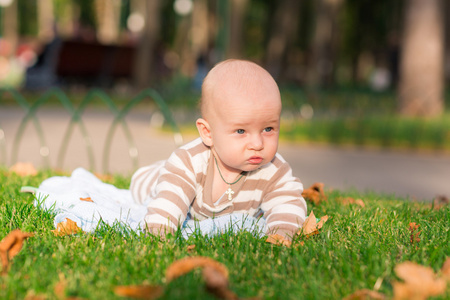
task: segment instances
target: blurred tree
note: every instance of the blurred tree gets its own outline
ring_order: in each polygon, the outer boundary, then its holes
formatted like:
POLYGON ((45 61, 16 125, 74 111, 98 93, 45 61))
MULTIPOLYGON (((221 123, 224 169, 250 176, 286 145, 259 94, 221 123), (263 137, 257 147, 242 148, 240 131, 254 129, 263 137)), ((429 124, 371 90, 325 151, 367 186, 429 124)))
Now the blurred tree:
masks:
POLYGON ((54 5, 52 0, 40 0, 37 2, 38 8, 37 6, 38 14, 38 36, 40 40, 47 42, 53 39, 55 32, 54 28, 55 22, 54 15, 54 5))
POLYGON ((334 77, 335 71, 339 38, 338 34, 340 30, 338 17, 340 12, 343 0, 316 0, 316 15, 312 52, 308 74, 308 84, 312 86, 327 87, 331 86, 336 82, 334 77))
POLYGON ((443 110, 443 79, 444 49, 443 6, 442 0, 410 0, 406 2, 405 10, 403 40, 401 47, 402 51, 400 69, 399 102, 399 110, 401 114, 413 116, 433 116, 441 114, 443 110))
POLYGON ((95 8, 97 24, 97 38, 101 43, 108 44, 115 43, 118 41, 120 25, 120 20, 121 0, 95 0, 95 8))
POLYGON ((152 83, 152 79, 158 75, 153 72, 155 61, 155 50, 160 37, 161 14, 162 0, 134 0, 132 3, 132 12, 141 12, 144 16, 145 24, 138 42, 135 58, 134 73, 134 78, 135 86, 140 89, 149 87, 152 83))
POLYGON ((14 53, 18 43, 19 35, 18 29, 19 25, 18 18, 18 1, 14 1, 9 5, 3 8, 3 36, 9 43, 11 49, 9 54, 11 55, 14 53))
POLYGON ((266 52, 266 67, 275 79, 278 80, 282 74, 288 50, 292 47, 297 37, 298 31, 298 24, 301 0, 283 0, 277 2, 277 4, 273 18, 272 23, 273 24, 266 52))
POLYGON ((243 54, 244 42, 243 38, 244 28, 244 24, 246 12, 249 0, 232 0, 230 4, 231 4, 231 11, 228 22, 230 30, 230 34, 229 38, 227 56, 230 58, 243 58, 243 54))

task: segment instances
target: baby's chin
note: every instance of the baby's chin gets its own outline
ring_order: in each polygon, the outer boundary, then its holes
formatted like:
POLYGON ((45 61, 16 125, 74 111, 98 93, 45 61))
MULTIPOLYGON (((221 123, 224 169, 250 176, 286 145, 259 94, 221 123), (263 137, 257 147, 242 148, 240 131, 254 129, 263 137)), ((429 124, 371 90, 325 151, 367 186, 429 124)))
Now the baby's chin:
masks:
POLYGON ((259 164, 249 164, 245 166, 242 170, 242 171, 249 172, 254 171, 262 167, 267 164, 267 162, 263 162, 259 164))

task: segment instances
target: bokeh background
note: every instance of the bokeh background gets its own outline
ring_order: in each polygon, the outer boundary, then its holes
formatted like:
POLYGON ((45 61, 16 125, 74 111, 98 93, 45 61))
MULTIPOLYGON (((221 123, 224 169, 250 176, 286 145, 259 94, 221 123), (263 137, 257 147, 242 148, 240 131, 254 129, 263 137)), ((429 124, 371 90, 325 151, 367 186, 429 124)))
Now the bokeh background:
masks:
POLYGON ((417 116, 435 116, 443 113, 445 106, 445 85, 450 75, 449 23, 447 18, 450 7, 449 1, 435 0, 285 0, 275 1, 253 0, 45 0, 0 0, 0 86, 31 90, 44 89, 55 85, 70 88, 97 87, 127 91, 152 87, 162 87, 164 83, 176 88, 173 84, 189 81, 193 88, 198 88, 207 70, 218 61, 228 58, 247 58, 266 67, 281 85, 299 87, 305 90, 329 89, 338 87, 357 88, 363 87, 376 92, 395 91, 395 109, 402 114, 417 116))

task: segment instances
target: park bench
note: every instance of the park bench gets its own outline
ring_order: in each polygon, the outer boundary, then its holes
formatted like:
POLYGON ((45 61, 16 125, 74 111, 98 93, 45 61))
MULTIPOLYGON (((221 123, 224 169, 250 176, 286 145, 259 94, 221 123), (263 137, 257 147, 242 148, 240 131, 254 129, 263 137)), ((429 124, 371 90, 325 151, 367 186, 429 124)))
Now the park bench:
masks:
POLYGON ((105 45, 94 42, 86 42, 74 40, 62 40, 56 39, 44 47, 43 52, 39 55, 37 63, 26 71, 25 88, 32 89, 40 89, 60 85, 81 84, 87 86, 93 86, 108 87, 118 80, 124 79, 129 81, 132 77, 134 61, 135 48, 131 46, 119 45, 105 45))

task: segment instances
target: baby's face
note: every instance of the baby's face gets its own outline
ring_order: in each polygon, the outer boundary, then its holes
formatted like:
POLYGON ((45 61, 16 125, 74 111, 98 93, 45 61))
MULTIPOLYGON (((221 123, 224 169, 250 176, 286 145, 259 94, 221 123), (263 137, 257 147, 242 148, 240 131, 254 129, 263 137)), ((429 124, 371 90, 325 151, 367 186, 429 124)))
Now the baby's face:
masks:
POLYGON ((272 160, 277 152, 280 123, 281 102, 278 87, 270 85, 250 87, 242 86, 238 88, 226 88, 215 92, 211 104, 211 117, 208 121, 211 126, 212 149, 218 159, 221 168, 230 172, 252 171, 266 164, 272 160))

